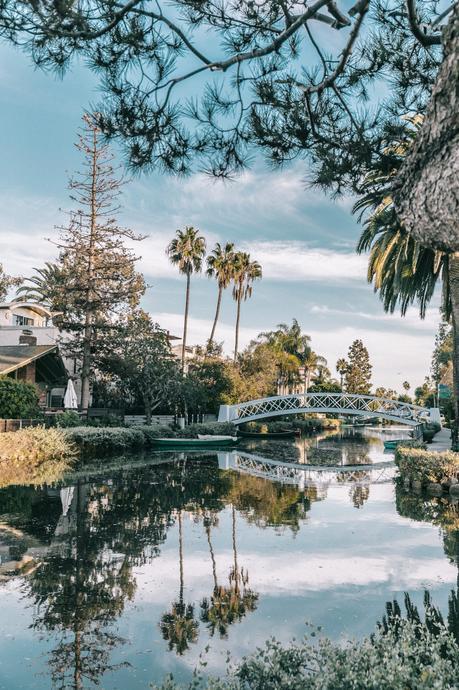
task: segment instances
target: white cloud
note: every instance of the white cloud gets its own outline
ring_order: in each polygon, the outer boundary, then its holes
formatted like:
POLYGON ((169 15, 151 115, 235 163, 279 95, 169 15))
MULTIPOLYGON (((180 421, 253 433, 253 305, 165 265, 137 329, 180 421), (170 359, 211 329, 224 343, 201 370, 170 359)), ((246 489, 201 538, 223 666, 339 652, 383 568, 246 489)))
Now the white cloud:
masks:
POLYGON ((419 313, 415 308, 409 309, 405 316, 402 317, 399 312, 391 313, 385 313, 382 309, 382 304, 380 310, 374 313, 364 312, 359 310, 330 308, 326 305, 313 305, 311 309, 311 313, 316 315, 328 317, 338 316, 353 319, 359 318, 364 320, 376 322, 382 322, 396 326, 403 326, 423 331, 426 334, 430 335, 436 332, 440 318, 439 307, 434 307, 428 308, 424 319, 420 318, 419 313))
POLYGON ((313 248, 302 242, 279 241, 265 242, 260 241, 245 244, 244 248, 262 264, 264 279, 287 281, 320 281, 325 283, 351 281, 357 281, 365 286, 366 267, 367 261, 365 257, 358 255, 354 252, 339 252, 324 248, 313 248))
MULTIPOLYGON (((190 317, 188 323, 188 334, 187 338, 190 345, 202 344, 206 341, 210 334, 212 323, 211 319, 202 319, 190 317)), ((175 335, 181 337, 183 329, 183 314, 179 313, 161 312, 152 314, 153 319, 159 323, 161 327, 166 329, 175 335)), ((216 341, 225 341, 225 352, 230 355, 234 339, 234 325, 222 322, 218 322, 216 336, 216 341)), ((241 327, 240 332, 240 348, 243 349, 250 341, 258 335, 259 330, 245 327, 241 327)))
POLYGON ((322 330, 306 329, 311 336, 313 348, 327 358, 329 366, 333 373, 336 361, 339 357, 346 356, 349 345, 356 339, 361 339, 368 350, 373 368, 373 385, 390 387, 400 391, 402 382, 407 379, 412 385, 413 391, 415 386, 422 384, 424 376, 428 373, 433 345, 433 333, 430 327, 426 327, 425 334, 418 333, 414 334, 392 330, 378 331, 351 324, 347 326, 322 330))
MULTIPOLYGON (((239 561, 250 574, 250 584, 260 596, 302 596, 309 592, 327 591, 339 587, 361 587, 388 584, 394 592, 419 588, 428 584, 432 585, 440 580, 455 582, 456 568, 442 556, 427 558, 422 561, 403 555, 397 556, 391 549, 376 556, 355 556, 337 548, 333 556, 325 552, 290 553, 283 551, 279 555, 240 550, 238 555, 239 561), (293 559, 296 567, 290 567, 293 559)), ((160 604, 171 595, 171 573, 176 573, 177 554, 164 550, 160 558, 142 568, 136 574, 143 601, 160 604)), ((208 553, 195 551, 186 557, 185 566, 187 589, 194 599, 198 600, 209 594, 210 566, 208 553)), ((218 552, 218 577, 222 582, 232 563, 232 553, 228 550, 218 552)))

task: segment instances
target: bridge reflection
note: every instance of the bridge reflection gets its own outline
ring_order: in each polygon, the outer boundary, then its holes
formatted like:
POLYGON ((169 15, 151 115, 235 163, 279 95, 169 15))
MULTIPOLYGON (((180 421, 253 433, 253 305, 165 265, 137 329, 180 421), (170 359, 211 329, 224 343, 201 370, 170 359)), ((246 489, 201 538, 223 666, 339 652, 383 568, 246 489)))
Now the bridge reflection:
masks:
POLYGON ((242 473, 260 477, 285 484, 296 486, 301 489, 311 485, 319 486, 326 490, 328 486, 335 484, 355 484, 368 485, 374 483, 391 483, 395 475, 395 466, 392 458, 386 461, 365 465, 331 466, 322 466, 318 467, 291 462, 282 462, 241 451, 233 451, 225 453, 218 453, 219 468, 223 470, 232 469, 242 473))

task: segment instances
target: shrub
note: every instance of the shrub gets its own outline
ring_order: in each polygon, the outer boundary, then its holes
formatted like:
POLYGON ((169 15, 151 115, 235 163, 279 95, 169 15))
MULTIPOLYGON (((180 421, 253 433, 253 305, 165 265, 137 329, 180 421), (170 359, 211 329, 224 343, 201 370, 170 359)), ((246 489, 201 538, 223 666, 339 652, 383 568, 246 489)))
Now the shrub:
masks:
POLYGON ((419 481, 424 485, 431 483, 442 483, 445 479, 455 482, 459 480, 459 454, 451 451, 439 452, 430 451, 417 447, 410 447, 404 444, 397 447, 395 454, 395 460, 402 478, 407 478, 411 481, 419 481))
POLYGON ((107 415, 99 417, 90 417, 85 420, 85 426, 96 427, 110 427, 123 428, 127 426, 119 416, 113 415, 107 415))
POLYGON ((188 437, 197 437, 198 434, 207 435, 236 435, 236 427, 230 422, 226 422, 222 423, 218 422, 207 422, 209 423, 197 424, 193 424, 188 426, 183 429, 177 430, 175 436, 179 438, 188 437))
POLYGON ((326 429, 339 429, 341 423, 338 419, 320 418, 309 417, 305 419, 295 418, 287 418, 284 420, 280 420, 265 422, 250 422, 247 424, 248 430, 257 432, 266 431, 273 433, 285 430, 290 430, 299 429, 304 433, 311 433, 326 429))
POLYGON ((435 422, 428 422, 423 424, 422 432, 423 436, 423 441, 427 443, 431 443, 434 437, 441 429, 441 425, 435 422))
POLYGON ((31 418, 37 415, 39 411, 37 390, 33 384, 15 380, 6 376, 0 376, 0 418, 7 419, 12 419, 31 418))
POLYGON ((55 429, 46 429, 42 427, 34 427, 15 432, 0 434, 0 487, 12 484, 35 484, 52 483, 60 478, 65 470, 70 467, 76 454, 76 449, 63 430, 55 429))
MULTIPOLYGON (((453 690, 459 686, 459 649, 452 634, 441 623, 435 632, 425 623, 398 619, 397 624, 384 631, 380 629, 377 633, 358 642, 352 641, 345 644, 335 643, 325 638, 313 644, 308 640, 284 646, 274 640, 267 642, 265 647, 245 658, 223 678, 207 678, 197 673, 188 688, 195 690, 352 690, 453 690)), ((160 686, 152 686, 154 690, 179 690, 180 686, 170 677, 160 686)))
POLYGON ((145 437, 140 429, 127 428, 121 427, 110 428, 84 427, 78 427, 70 428, 65 431, 67 438, 77 446, 80 456, 84 458, 105 455, 112 453, 117 453, 136 448, 141 447, 145 444, 145 437))
POLYGON ((153 424, 155 425, 143 426, 140 429, 144 436, 146 445, 151 445, 151 442, 158 438, 165 438, 176 437, 177 432, 170 426, 157 424, 153 424))
POLYGON ((79 414, 74 411, 68 410, 61 413, 55 414, 55 423, 57 427, 62 428, 67 428, 80 426, 82 422, 79 414))

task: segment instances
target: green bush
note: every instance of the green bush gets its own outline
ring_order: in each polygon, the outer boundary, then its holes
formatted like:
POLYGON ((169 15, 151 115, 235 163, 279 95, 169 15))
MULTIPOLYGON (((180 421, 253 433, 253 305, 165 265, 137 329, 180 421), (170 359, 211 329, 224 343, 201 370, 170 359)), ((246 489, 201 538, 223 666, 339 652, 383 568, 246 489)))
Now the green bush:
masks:
POLYGON ((300 429, 304 433, 311 433, 327 429, 339 429, 341 423, 340 420, 325 418, 314 418, 312 417, 304 419, 290 417, 282 420, 255 422, 250 422, 246 425, 248 430, 257 432, 266 431, 276 433, 280 431, 300 429))
POLYGON ((69 410, 62 412, 55 415, 55 425, 60 428, 67 428, 81 426, 82 422, 79 414, 74 411, 69 410))
POLYGON ((236 435, 236 426, 229 422, 219 423, 221 422, 207 422, 209 423, 197 424, 192 424, 182 429, 176 431, 175 437, 181 438, 186 437, 196 438, 198 434, 207 435, 230 435, 232 436, 236 435))
POLYGON ((144 436, 146 445, 151 445, 152 441, 158 438, 167 438, 176 437, 177 432, 173 430, 171 426, 156 424, 152 425, 139 427, 144 436))
POLYGON ((245 658, 223 678, 207 678, 198 672, 189 686, 179 685, 170 677, 161 686, 153 685, 153 690, 178 690, 185 687, 195 690, 434 690, 453 690, 459 688, 459 648, 453 636, 443 624, 435 631, 425 623, 398 619, 396 624, 358 642, 336 643, 328 639, 320 639, 316 642, 304 641, 284 646, 274 640, 269 641, 264 648, 245 658))
POLYGON ((77 446, 80 456, 84 458, 99 456, 115 453, 121 453, 124 451, 141 447, 145 445, 145 437, 141 430, 121 427, 109 428, 85 427, 81 427, 70 428, 65 431, 67 438, 77 446))
POLYGON ((39 412, 38 401, 38 394, 37 390, 33 384, 15 380, 6 376, 0 376, 0 418, 5 419, 11 419, 32 418, 37 416, 39 412))
POLYGON ((423 424, 422 432, 423 436, 423 441, 427 443, 431 443, 434 437, 441 429, 441 425, 435 422, 428 422, 423 424))
POLYGON ((395 455, 395 460, 402 478, 407 478, 411 481, 420 481, 423 486, 429 483, 442 483, 446 480, 451 481, 459 481, 459 454, 451 451, 439 452, 430 451, 417 447, 410 447, 406 445, 400 445, 396 448, 395 455))
POLYGON ((99 417, 90 417, 85 420, 85 426, 96 427, 98 428, 103 427, 110 427, 123 428, 127 426, 119 416, 113 415, 107 415, 99 417))

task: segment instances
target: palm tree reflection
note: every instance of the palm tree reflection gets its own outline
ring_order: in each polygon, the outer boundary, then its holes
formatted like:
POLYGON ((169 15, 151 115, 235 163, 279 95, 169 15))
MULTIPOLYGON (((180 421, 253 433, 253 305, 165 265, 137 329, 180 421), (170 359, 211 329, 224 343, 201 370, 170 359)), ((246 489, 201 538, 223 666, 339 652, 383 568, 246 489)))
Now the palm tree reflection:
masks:
POLYGON ((249 578, 248 571, 242 567, 240 568, 238 562, 236 536, 236 513, 234 505, 232 505, 232 538, 233 562, 228 576, 229 586, 218 585, 215 556, 211 540, 211 521, 206 521, 205 526, 211 557, 214 582, 213 592, 209 599, 205 598, 201 603, 201 620, 205 623, 212 636, 217 631, 222 638, 227 636, 228 628, 231 624, 240 620, 248 613, 255 610, 257 606, 258 594, 249 588, 249 578))
POLYGON ((179 596, 178 600, 173 603, 170 611, 164 613, 161 619, 160 626, 163 637, 168 642, 169 650, 175 650, 177 654, 182 655, 189 649, 190 643, 196 642, 198 637, 198 623, 194 616, 194 608, 192 604, 185 603, 184 598, 184 579, 183 556, 183 535, 182 510, 178 510, 179 539, 179 569, 180 581, 179 596))

